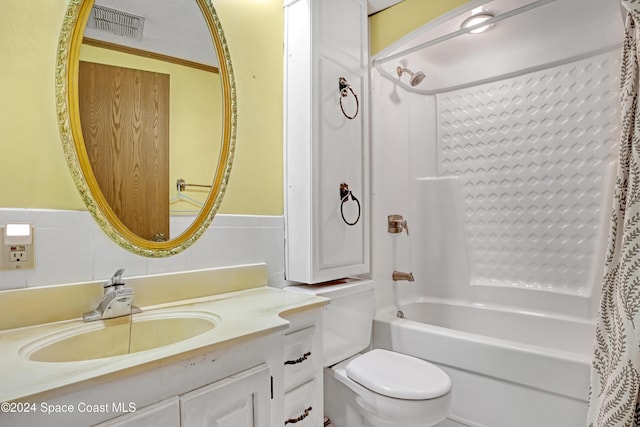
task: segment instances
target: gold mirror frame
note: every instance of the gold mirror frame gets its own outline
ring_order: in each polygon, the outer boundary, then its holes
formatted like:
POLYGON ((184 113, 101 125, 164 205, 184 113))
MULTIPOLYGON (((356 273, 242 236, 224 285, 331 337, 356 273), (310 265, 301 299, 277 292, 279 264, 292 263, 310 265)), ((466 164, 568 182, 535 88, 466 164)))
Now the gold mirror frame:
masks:
POLYGON ((173 239, 162 242, 149 241, 138 236, 129 230, 112 211, 99 187, 89 161, 81 128, 78 95, 79 56, 84 31, 94 0, 70 0, 65 16, 58 44, 56 68, 56 103, 58 124, 65 156, 76 186, 87 208, 104 232, 115 242, 122 247, 138 255, 156 258, 171 256, 181 252, 193 244, 208 228, 220 206, 225 192, 230 174, 235 147, 237 111, 235 85, 229 52, 224 34, 211 0, 195 0, 200 8, 210 30, 218 56, 223 98, 223 123, 222 142, 217 166, 211 190, 200 212, 192 224, 180 235, 173 239))

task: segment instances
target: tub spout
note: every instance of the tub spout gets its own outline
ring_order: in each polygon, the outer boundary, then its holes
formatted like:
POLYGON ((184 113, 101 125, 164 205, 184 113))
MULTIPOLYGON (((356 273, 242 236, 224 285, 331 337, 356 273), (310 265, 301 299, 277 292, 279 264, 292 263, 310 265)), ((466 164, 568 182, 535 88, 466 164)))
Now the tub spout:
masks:
POLYGON ((394 271, 392 275, 392 279, 395 281, 407 281, 412 282, 414 281, 414 277, 412 273, 408 273, 396 271, 394 271))

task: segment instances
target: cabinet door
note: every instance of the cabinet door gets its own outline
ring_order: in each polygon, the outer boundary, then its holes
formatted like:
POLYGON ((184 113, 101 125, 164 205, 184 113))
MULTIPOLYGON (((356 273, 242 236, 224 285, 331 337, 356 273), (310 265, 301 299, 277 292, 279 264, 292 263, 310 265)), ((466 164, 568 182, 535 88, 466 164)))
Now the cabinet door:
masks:
POLYGON ((180 425, 180 409, 178 397, 174 397, 146 407, 138 409, 133 412, 96 425, 96 427, 174 427, 180 425))
POLYGON ((369 272, 369 106, 367 4, 366 0, 290 0, 285 2, 285 227, 286 238, 285 267, 287 280, 305 283, 318 283, 369 272))
POLYGON ((270 396, 271 382, 269 370, 266 364, 262 364, 209 385, 180 396, 181 415, 181 427, 265 427, 270 425, 270 396))

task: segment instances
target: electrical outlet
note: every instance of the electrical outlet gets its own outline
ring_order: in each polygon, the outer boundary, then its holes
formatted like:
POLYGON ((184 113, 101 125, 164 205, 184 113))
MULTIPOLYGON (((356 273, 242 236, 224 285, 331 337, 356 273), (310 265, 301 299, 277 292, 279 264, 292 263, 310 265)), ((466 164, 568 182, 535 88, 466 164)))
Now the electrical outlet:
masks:
MULTIPOLYGON (((5 270, 22 270, 33 269, 35 268, 34 251, 34 247, 35 239, 32 244, 18 245, 5 245, 4 242, 0 241, 2 247, 1 252, 2 259, 0 261, 0 269, 5 270)), ((0 235, 3 235, 4 227, 0 227, 0 235)))
POLYGON ((27 261, 27 256, 26 245, 18 245, 16 246, 9 246, 9 262, 20 262, 27 261))

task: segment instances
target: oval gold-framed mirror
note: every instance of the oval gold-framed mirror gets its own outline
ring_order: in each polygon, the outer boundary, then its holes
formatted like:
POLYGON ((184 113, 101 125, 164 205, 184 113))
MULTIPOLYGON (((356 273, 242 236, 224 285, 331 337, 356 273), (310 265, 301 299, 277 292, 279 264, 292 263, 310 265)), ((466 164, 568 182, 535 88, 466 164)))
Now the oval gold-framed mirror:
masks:
MULTIPOLYGON (((182 0, 196 3, 202 13, 212 39, 217 56, 222 99, 221 137, 219 153, 209 192, 195 216, 195 220, 179 235, 164 241, 158 241, 140 236, 127 227, 109 204, 96 178, 89 158, 81 124, 78 87, 80 56, 85 27, 94 5, 94 0, 70 0, 65 16, 58 45, 56 69, 56 100, 58 123, 64 153, 75 184, 87 208, 104 232, 120 246, 138 255, 157 258, 174 255, 188 248, 206 231, 220 206, 229 180, 235 148, 237 110, 235 92, 235 84, 229 51, 220 22, 211 0, 182 0)), ((211 135, 217 139, 219 135, 211 135)))

